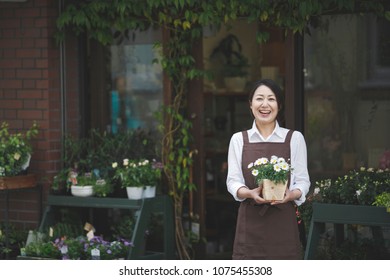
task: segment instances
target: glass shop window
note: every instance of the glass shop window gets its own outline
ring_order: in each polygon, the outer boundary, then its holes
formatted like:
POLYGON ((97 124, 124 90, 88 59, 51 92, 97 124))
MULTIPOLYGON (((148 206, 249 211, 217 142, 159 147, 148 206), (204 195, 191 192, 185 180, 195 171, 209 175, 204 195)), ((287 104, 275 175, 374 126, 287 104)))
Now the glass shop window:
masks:
POLYGON ((106 47, 98 46, 94 45, 90 47, 90 54, 89 65, 92 77, 90 79, 91 105, 91 127, 104 129, 109 132, 116 133, 122 130, 142 128, 151 131, 156 130, 157 122, 155 114, 161 107, 163 98, 163 76, 162 69, 159 63, 154 61, 159 59, 161 55, 161 49, 155 46, 156 42, 161 42, 161 33, 159 30, 149 29, 151 30, 140 32, 128 32, 126 36, 121 36, 117 38, 116 43, 106 47), (99 51, 95 49, 102 49, 99 51), (97 104, 95 107, 93 103, 97 104))
POLYGON ((377 168, 381 166, 383 160, 390 148, 390 131, 387 126, 390 119, 390 66, 389 62, 390 38, 389 34, 390 26, 389 22, 381 20, 369 15, 339 15, 335 16, 323 16, 320 22, 310 30, 310 35, 304 35, 304 64, 305 114, 305 133, 308 149, 309 171, 311 173, 312 181, 342 175, 346 171, 364 166, 377 168))

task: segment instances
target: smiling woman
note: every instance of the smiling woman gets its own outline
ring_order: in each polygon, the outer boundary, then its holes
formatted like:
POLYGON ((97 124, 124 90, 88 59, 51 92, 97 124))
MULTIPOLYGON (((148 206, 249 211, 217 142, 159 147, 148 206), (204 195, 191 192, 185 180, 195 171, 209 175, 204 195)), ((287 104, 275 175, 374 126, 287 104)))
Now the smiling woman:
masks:
POLYGON ((283 106, 283 94, 281 88, 272 80, 264 79, 256 82, 249 96, 250 107, 254 118, 253 127, 249 130, 235 133, 231 138, 228 155, 228 169, 227 184, 228 190, 236 200, 241 202, 239 209, 233 252, 233 259, 303 259, 294 204, 299 205, 305 201, 305 197, 309 190, 310 184, 307 168, 306 147, 303 135, 299 132, 280 127, 277 119, 281 114, 283 106), (253 178, 252 168, 246 168, 254 163, 257 159, 274 157, 282 158, 291 161, 291 168, 295 171, 287 177, 287 187, 280 200, 268 199, 263 195, 263 180, 267 176, 253 178))

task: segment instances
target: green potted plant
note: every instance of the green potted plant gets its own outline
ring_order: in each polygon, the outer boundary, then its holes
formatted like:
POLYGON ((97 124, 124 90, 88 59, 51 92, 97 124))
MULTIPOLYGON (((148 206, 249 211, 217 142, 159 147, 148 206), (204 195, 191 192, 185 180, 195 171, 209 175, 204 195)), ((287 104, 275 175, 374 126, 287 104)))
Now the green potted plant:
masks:
POLYGON ((71 191, 72 195, 82 197, 86 197, 94 195, 94 187, 96 183, 97 178, 90 172, 89 172, 82 174, 78 174, 75 172, 71 172, 70 177, 72 183, 71 187, 71 191))
POLYGON ((249 66, 248 59, 242 52, 242 46, 237 36, 233 34, 229 34, 223 38, 210 54, 210 60, 215 63, 219 66, 217 70, 224 80, 225 86, 229 89, 233 91, 242 91, 246 84, 246 78, 248 74, 248 68, 249 66))
POLYGON ((9 124, 6 122, 2 122, 0 129, 0 189, 13 188, 32 187, 36 185, 36 179, 34 174, 27 174, 27 169, 29 166, 32 153, 32 147, 31 142, 32 138, 36 137, 38 133, 38 125, 34 122, 30 129, 24 133, 10 133, 9 128, 9 124))
POLYGON ((127 194, 129 199, 142 199, 143 195, 144 188, 148 179, 149 173, 149 167, 150 163, 149 160, 145 159, 138 161, 134 160, 130 161, 127 157, 122 161, 122 165, 119 166, 117 162, 112 163, 112 167, 115 173, 114 178, 118 181, 122 188, 126 188, 127 194))

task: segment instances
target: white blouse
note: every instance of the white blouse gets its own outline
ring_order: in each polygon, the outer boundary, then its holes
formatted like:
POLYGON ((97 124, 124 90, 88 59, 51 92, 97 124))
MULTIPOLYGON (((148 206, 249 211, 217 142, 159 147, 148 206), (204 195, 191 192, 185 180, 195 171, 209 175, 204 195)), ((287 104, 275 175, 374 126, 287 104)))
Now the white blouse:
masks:
MULTIPOLYGON (((290 144, 291 152, 291 166, 293 169, 289 189, 291 190, 298 189, 302 192, 302 196, 294 202, 299 206, 306 200, 306 196, 309 191, 310 185, 310 180, 307 168, 307 150, 305 140, 302 134, 298 131, 294 131, 292 135, 290 144)), ((237 202, 245 200, 237 197, 237 192, 240 187, 245 186, 245 181, 242 172, 242 162, 243 138, 241 132, 236 132, 231 138, 228 153, 228 163, 227 188, 237 202)), ((276 122, 276 126, 272 134, 265 140, 256 127, 254 120, 252 128, 248 132, 248 138, 250 143, 269 142, 284 142, 288 132, 288 129, 280 127, 276 122)))

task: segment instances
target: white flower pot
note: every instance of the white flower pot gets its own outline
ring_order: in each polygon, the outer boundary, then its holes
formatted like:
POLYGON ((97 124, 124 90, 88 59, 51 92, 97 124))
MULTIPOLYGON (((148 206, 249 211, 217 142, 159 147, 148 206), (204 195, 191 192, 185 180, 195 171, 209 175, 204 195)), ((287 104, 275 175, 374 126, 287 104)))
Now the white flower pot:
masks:
POLYGON ((142 199, 143 195, 143 187, 126 187, 126 188, 128 199, 134 199, 132 200, 142 199))
POLYGON ((156 186, 146 186, 143 193, 143 197, 146 198, 151 198, 155 197, 156 193, 156 186))
POLYGON ((93 186, 71 186, 71 192, 73 196, 82 197, 86 197, 93 196, 94 192, 93 191, 93 186))

